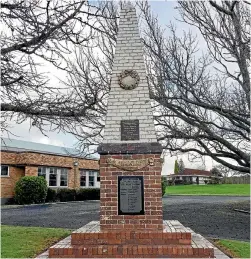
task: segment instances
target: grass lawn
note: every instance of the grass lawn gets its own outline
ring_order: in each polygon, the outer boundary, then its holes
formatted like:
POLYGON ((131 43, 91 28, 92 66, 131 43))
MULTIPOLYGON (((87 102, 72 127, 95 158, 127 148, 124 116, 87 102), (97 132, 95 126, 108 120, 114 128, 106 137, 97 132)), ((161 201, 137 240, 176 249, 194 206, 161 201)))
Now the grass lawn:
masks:
POLYGON ((2 225, 1 228, 1 258, 31 258, 37 255, 42 252, 51 245, 57 241, 67 236, 72 232, 71 230, 56 228, 27 227, 12 226, 8 226, 2 225))
POLYGON ((250 258, 250 244, 249 242, 245 242, 233 240, 229 240, 221 239, 213 242, 223 251, 235 258, 250 258))
POLYGON ((168 186, 166 189, 166 194, 171 194, 198 195, 228 195, 239 196, 237 195, 249 196, 250 194, 250 184, 223 184, 213 185, 209 184, 211 185, 184 185, 168 186))

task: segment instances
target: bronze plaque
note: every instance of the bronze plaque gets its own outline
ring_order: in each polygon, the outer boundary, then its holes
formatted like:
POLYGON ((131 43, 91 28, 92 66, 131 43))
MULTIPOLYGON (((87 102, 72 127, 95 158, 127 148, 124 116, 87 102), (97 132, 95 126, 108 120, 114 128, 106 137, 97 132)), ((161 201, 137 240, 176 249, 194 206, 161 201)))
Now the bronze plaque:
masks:
POLYGON ((143 176, 118 176, 118 215, 144 215, 144 197, 143 180, 143 176))
POLYGON ((121 123, 121 140, 139 140, 139 120, 122 120, 121 123))

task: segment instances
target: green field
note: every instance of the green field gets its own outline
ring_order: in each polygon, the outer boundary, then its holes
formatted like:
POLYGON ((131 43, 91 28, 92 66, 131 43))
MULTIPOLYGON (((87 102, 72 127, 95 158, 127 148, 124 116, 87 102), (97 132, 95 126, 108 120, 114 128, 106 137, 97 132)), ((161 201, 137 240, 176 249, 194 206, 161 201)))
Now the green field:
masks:
POLYGON ((56 228, 27 227, 11 226, 1 226, 1 258, 31 258, 41 253, 50 246, 58 240, 59 240, 71 234, 71 230, 56 228))
POLYGON ((220 195, 245 196, 249 196, 250 194, 250 184, 223 184, 213 185, 209 184, 211 185, 184 185, 168 186, 166 189, 166 194, 185 195, 220 195))
POLYGON ((222 239, 224 240, 218 240, 214 242, 223 252, 227 252, 230 255, 235 258, 250 258, 250 244, 249 242, 245 242, 233 240, 226 240, 222 239))

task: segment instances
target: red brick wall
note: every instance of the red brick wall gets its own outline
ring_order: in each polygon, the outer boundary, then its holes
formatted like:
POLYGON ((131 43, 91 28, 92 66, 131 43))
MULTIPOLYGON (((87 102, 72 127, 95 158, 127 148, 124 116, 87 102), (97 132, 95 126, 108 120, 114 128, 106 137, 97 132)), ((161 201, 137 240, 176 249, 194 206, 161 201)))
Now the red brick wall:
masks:
POLYGON ((1 198, 12 198, 14 195, 14 188, 17 181, 23 176, 24 176, 25 172, 24 168, 19 168, 11 166, 9 168, 9 176, 0 177, 1 185, 1 198))
POLYGON ((25 166, 25 176, 37 176, 38 174, 38 167, 36 166, 25 166))
POLYGON ((161 185, 161 167, 160 154, 156 155, 152 154, 148 155, 149 154, 143 155, 101 155, 100 162, 100 186, 101 190, 100 207, 100 222, 101 230, 120 230, 124 229, 131 230, 135 229, 154 230, 163 230, 162 196, 161 185), (144 203, 145 215, 118 215, 118 176, 129 176, 127 175, 144 176, 144 203), (154 158, 154 166, 149 165, 143 169, 132 171, 124 171, 106 163, 108 158, 123 159, 135 159, 154 158))
POLYGON ((68 168, 68 188, 80 188, 79 169, 88 169, 99 170, 99 161, 95 160, 90 160, 78 158, 58 156, 54 155, 50 155, 34 153, 25 153, 5 152, 1 152, 1 163, 8 165, 22 165, 26 169, 21 169, 14 167, 10 166, 10 177, 1 177, 1 198, 9 198, 13 197, 14 191, 14 187, 17 180, 22 176, 37 176, 38 172, 38 166, 50 166, 63 167, 68 168), (73 164, 76 160, 78 162, 78 166, 76 169, 76 180, 74 179, 75 175, 74 170, 75 170, 73 164))
POLYGON ((73 168, 73 162, 76 161, 78 162, 78 166, 79 168, 88 169, 99 169, 99 164, 97 160, 91 160, 78 158, 59 156, 53 155, 43 154, 28 152, 23 153, 5 152, 1 152, 1 160, 2 164, 16 164, 23 165, 52 166, 64 167, 73 168))

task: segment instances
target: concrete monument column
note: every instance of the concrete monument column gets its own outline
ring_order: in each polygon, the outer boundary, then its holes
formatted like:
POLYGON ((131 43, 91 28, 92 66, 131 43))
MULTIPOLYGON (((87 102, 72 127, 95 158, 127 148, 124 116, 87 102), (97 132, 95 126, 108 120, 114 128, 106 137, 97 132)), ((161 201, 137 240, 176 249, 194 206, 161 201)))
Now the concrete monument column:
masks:
POLYGON ((118 35, 112 73, 111 86, 108 102, 108 108, 105 126, 103 143, 99 146, 98 151, 100 155, 100 180, 101 194, 100 203, 100 224, 101 230, 111 230, 126 229, 163 230, 162 203, 161 180, 161 165, 160 156, 162 152, 162 147, 157 141, 155 130, 144 61, 143 54, 143 48, 138 29, 138 25, 136 11, 130 4, 128 7, 121 10, 118 35))

